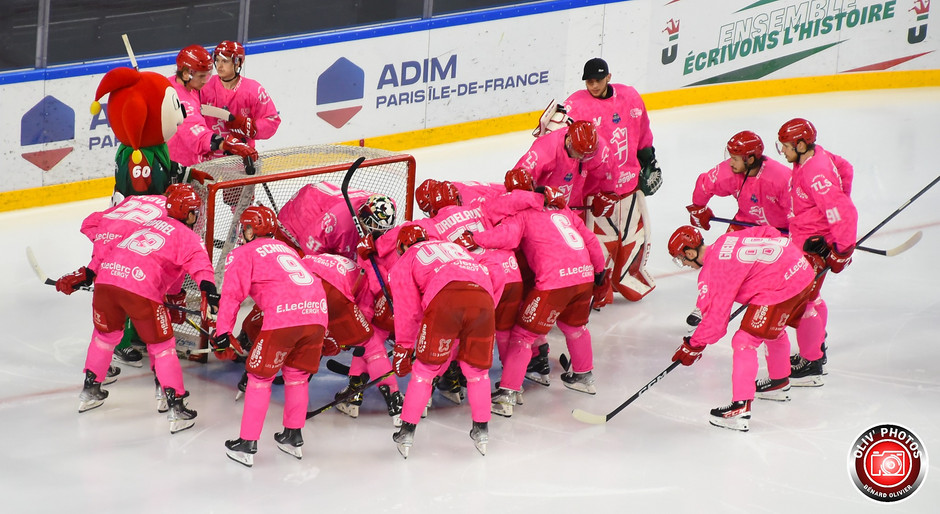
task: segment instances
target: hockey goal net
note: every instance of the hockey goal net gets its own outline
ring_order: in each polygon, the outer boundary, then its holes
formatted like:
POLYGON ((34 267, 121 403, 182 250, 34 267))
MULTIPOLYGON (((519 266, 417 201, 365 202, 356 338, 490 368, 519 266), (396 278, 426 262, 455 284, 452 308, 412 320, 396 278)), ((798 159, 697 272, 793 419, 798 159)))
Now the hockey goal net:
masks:
MULTIPOLYGON (((354 173, 349 188, 384 194, 394 199, 399 210, 398 222, 412 219, 412 207, 415 183, 415 160, 411 155, 391 152, 374 148, 339 145, 316 145, 280 149, 261 152, 257 161, 248 164, 239 157, 226 157, 199 164, 197 168, 214 176, 215 182, 207 185, 194 184, 203 202, 203 210, 195 228, 203 237, 215 271, 216 283, 221 292, 225 259, 228 253, 241 243, 239 221, 242 212, 251 205, 263 205, 271 208, 277 213, 304 185, 321 182, 329 182, 339 188, 346 172, 355 160, 362 156, 366 159, 354 173)), ((204 362, 206 358, 207 338, 192 325, 175 325, 179 352, 190 359, 204 362)), ((198 309, 201 297, 198 286, 188 277, 185 286, 188 303, 191 308, 198 309)))

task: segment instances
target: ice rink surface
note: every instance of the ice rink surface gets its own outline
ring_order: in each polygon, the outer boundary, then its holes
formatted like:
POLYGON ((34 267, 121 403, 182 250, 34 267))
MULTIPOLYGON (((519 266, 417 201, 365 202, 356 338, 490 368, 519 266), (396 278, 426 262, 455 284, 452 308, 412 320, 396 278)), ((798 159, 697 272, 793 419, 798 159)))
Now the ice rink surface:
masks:
MULTIPOLYGON (((493 416, 487 456, 478 455, 469 437, 470 411, 435 395, 430 415, 419 424, 409 460, 401 459, 390 436, 394 431, 378 390, 368 390, 359 420, 332 410, 307 421, 302 461, 277 450, 272 435, 281 429, 281 392, 276 388, 253 469, 226 459, 222 441, 238 435, 242 404, 233 401, 240 368, 231 362, 183 363, 190 406, 199 412, 195 428, 170 436, 165 415, 156 413, 151 372, 125 366, 103 407, 78 415, 84 357, 91 331, 90 294, 80 292, 67 297, 36 281, 23 252, 30 245, 48 274, 55 278, 88 262, 91 244, 77 231, 84 216, 107 206, 107 198, 0 214, 4 291, 0 299, 4 350, 0 365, 0 442, 4 449, 0 488, 4 512, 257 512, 289 509, 306 512, 797 512, 935 512, 940 501, 940 475, 934 463, 915 495, 894 505, 876 503, 859 494, 848 473, 848 454, 857 436, 875 425, 894 422, 912 430, 925 445, 930 463, 940 462, 940 291, 936 254, 940 251, 940 186, 930 190, 865 243, 889 249, 922 229, 923 241, 894 258, 857 252, 847 271, 829 277, 822 292, 830 307, 827 377, 823 388, 793 388, 791 403, 755 401, 748 434, 710 427, 707 411, 731 401, 731 334, 709 348, 694 367, 676 369, 604 426, 583 425, 570 416, 574 407, 604 415, 666 368, 686 329, 684 320, 694 304, 696 274, 674 267, 664 245, 674 228, 685 223, 695 177, 722 160, 725 141, 739 130, 752 129, 763 137, 770 157, 783 160, 772 148, 779 125, 795 116, 807 117, 817 125, 820 144, 855 164, 853 198, 860 211, 859 237, 895 211, 940 173, 936 161, 940 130, 940 88, 794 96, 655 111, 649 113, 665 186, 648 201, 654 238, 649 265, 658 287, 639 304, 619 300, 591 318, 598 393, 593 397, 565 389, 558 378, 564 339, 552 332, 552 385, 546 388, 527 381, 524 405, 509 419, 493 416)), ((523 132, 415 150, 419 178, 498 181, 532 143, 530 134, 523 132)), ((346 379, 323 369, 311 382, 311 409, 329 402, 346 379)), ((717 216, 732 217, 734 201, 715 198, 710 204, 717 216)), ((705 236, 710 243, 726 228, 717 222, 705 236)))

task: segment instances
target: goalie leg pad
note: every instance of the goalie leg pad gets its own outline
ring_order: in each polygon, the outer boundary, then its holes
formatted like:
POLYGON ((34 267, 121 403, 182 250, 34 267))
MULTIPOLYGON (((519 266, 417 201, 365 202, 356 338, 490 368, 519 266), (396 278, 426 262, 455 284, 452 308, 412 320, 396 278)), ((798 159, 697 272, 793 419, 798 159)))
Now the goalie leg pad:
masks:
POLYGON ((614 288, 625 298, 630 301, 638 301, 655 289, 655 282, 645 269, 650 250, 650 232, 647 220, 649 218, 644 195, 639 192, 620 201, 611 219, 617 227, 620 234, 620 247, 617 251, 613 264, 612 276, 614 280, 614 288))

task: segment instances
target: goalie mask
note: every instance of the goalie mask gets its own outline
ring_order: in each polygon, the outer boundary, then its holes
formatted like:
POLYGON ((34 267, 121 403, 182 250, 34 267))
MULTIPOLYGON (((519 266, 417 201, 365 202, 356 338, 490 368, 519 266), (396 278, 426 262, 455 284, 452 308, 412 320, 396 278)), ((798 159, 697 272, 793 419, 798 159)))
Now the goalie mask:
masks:
POLYGON ((376 194, 369 197, 367 201, 359 208, 358 217, 364 229, 374 235, 383 233, 395 226, 396 212, 394 201, 386 195, 376 194))

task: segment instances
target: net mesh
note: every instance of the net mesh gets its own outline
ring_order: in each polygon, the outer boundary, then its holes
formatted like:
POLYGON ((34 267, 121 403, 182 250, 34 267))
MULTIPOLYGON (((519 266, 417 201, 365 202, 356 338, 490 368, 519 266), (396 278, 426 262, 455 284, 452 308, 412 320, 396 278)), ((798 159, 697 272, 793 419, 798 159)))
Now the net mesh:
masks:
MULTIPOLYGON (((243 211, 251 205, 264 205, 278 212, 304 185, 327 181, 339 188, 347 171, 354 161, 360 157, 366 159, 355 172, 350 183, 350 188, 384 194, 394 199, 401 213, 399 220, 410 220, 415 177, 415 160, 409 155, 372 148, 340 145, 316 145, 280 149, 261 152, 257 161, 250 163, 234 156, 217 159, 199 164, 197 168, 210 174, 216 181, 211 185, 194 184, 203 203, 200 217, 195 228, 203 237, 215 271, 217 287, 221 290, 226 255, 239 244, 240 229, 238 221, 243 211)), ((191 359, 205 361, 205 354, 192 352, 207 347, 199 331, 190 325, 176 325, 176 330, 179 350, 191 359)), ((201 296, 197 285, 188 277, 183 289, 188 291, 187 300, 191 308, 198 309, 201 296)))

